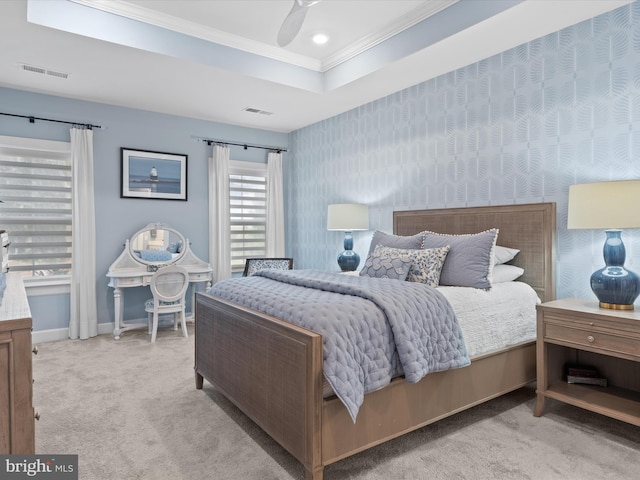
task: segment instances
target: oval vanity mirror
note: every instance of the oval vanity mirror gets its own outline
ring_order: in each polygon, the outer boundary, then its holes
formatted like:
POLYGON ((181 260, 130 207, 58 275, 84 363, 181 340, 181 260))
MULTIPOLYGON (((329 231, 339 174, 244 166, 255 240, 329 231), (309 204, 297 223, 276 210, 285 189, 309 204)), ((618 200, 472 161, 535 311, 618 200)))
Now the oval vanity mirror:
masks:
POLYGON ((129 243, 130 253, 132 257, 141 263, 148 265, 161 265, 173 263, 180 259, 186 251, 186 241, 181 233, 165 224, 153 223, 135 233, 131 238, 129 243))

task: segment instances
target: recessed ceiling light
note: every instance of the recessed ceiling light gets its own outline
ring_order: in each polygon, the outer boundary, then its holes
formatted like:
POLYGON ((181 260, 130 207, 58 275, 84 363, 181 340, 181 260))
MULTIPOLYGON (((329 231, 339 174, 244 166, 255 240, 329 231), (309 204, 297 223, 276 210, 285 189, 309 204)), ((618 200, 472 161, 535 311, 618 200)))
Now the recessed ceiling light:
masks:
POLYGON ((328 42, 329 38, 326 34, 320 33, 313 35, 312 40, 315 44, 320 45, 326 44, 328 42))

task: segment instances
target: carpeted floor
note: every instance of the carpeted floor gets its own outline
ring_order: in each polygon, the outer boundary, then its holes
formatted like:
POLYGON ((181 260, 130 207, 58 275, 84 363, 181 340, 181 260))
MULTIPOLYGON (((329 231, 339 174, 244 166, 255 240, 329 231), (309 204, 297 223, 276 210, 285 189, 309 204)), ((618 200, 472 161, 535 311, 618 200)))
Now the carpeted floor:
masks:
MULTIPOLYGON (((145 331, 126 332, 118 342, 107 334, 88 340, 63 341, 39 344, 39 354, 34 357, 34 405, 42 417, 36 425, 36 454, 78 454, 80 480, 131 480, 135 479, 172 480, 237 480, 304 479, 304 471, 300 464, 258 428, 206 382, 204 390, 196 390, 193 369, 193 329, 190 325, 190 338, 184 340, 180 331, 160 330, 156 344, 151 344, 145 331)), ((556 479, 571 480, 640 478, 640 428, 550 400, 542 418, 533 418, 534 388, 527 387, 326 467, 324 473, 325 480, 366 479, 379 480, 398 479, 556 479)))

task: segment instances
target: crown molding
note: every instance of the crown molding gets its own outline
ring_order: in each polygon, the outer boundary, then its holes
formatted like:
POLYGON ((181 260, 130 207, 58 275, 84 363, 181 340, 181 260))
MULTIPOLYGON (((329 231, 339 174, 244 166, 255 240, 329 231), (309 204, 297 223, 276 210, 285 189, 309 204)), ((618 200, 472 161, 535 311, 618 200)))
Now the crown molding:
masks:
POLYGON ((321 71, 324 72, 343 63, 368 50, 384 42, 399 33, 419 23, 458 2, 460 0, 431 0, 412 10, 377 32, 362 38, 354 44, 327 57, 322 60, 321 71))

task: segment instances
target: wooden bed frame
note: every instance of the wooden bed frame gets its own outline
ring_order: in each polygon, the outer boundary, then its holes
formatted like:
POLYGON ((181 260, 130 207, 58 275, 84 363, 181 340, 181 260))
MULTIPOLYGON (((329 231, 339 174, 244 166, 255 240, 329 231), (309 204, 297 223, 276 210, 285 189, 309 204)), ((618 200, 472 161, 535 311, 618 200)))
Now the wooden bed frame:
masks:
MULTIPOLYGON (((473 359, 468 367, 430 374, 416 384, 409 384, 402 378, 395 379, 386 387, 366 395, 355 424, 338 397, 323 398, 323 356, 321 335, 276 318, 203 293, 198 293, 196 303, 195 359, 196 387, 202 389, 204 378, 304 465, 307 480, 322 480, 324 466, 521 387, 536 379, 535 340, 473 359)), ((554 276, 556 211, 554 203, 531 204, 394 212, 394 234, 410 235, 426 230, 444 233, 474 233, 495 227, 499 228, 498 244, 521 250, 513 263, 526 269, 522 279, 533 287, 544 302, 555 298, 554 276)))

